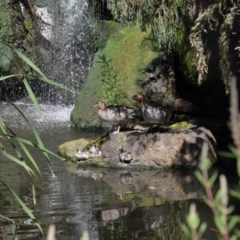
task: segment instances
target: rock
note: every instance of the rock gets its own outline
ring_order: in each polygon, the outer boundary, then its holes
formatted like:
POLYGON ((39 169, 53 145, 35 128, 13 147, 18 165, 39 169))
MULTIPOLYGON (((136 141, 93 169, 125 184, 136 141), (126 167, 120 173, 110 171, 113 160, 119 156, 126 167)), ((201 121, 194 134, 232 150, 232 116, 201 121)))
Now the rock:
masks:
POLYGON ((160 133, 142 133, 131 131, 125 132, 121 132, 118 134, 111 134, 108 140, 104 142, 101 149, 103 158, 113 166, 135 166, 159 168, 164 167, 197 167, 201 157, 201 153, 203 144, 206 143, 208 147, 208 157, 213 164, 217 161, 217 157, 216 150, 217 146, 215 138, 209 130, 203 127, 199 127, 195 126, 190 128, 178 130, 171 130, 160 133), (131 157, 131 161, 127 164, 120 160, 120 156, 124 151, 131 157))
POLYGON ((72 161, 76 161, 77 159, 76 153, 79 151, 83 151, 86 146, 92 141, 92 139, 82 138, 81 139, 69 141, 62 144, 58 147, 58 151, 60 154, 62 156, 66 158, 71 160, 72 161))
POLYGON ((210 131, 204 127, 193 126, 192 124, 187 124, 184 128, 173 127, 160 132, 150 133, 135 131, 131 131, 121 132, 117 134, 111 134, 107 137, 99 137, 95 139, 82 138, 78 140, 67 142, 59 146, 59 153, 64 157, 72 161, 76 161, 83 166, 109 167, 132 168, 152 168, 185 167, 189 168, 193 167, 197 167, 200 160, 203 146, 205 142, 208 148, 207 155, 213 165, 217 160, 217 152, 216 154, 217 145, 214 137, 210 131), (87 151, 88 157, 80 159, 77 155, 78 151, 83 152, 87 151), (95 150, 96 143, 99 154, 95 157, 90 156, 93 146, 95 150))

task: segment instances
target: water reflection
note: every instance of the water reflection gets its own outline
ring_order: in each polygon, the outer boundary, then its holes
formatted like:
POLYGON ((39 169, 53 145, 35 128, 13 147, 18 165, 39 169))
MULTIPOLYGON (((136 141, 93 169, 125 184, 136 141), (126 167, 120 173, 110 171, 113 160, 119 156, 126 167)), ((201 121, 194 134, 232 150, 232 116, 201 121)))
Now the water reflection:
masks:
MULTIPOLYGON (((203 214, 209 216, 206 208, 199 198, 201 194, 199 186, 191 173, 185 173, 178 171, 136 171, 86 168, 80 168, 76 165, 54 158, 50 159, 54 175, 49 170, 49 166, 41 154, 33 152, 39 164, 42 174, 32 181, 27 174, 23 173, 21 168, 5 159, 0 160, 0 177, 14 188, 28 206, 38 218, 45 232, 50 224, 56 223, 57 239, 79 239, 86 229, 89 233, 91 240, 104 239, 184 239, 180 229, 180 224, 185 221, 185 216, 191 201, 196 201, 203 214), (37 204, 33 205, 31 190, 33 181, 37 190, 37 204)), ((18 104, 24 112, 35 124, 46 146, 56 152, 57 146, 65 141, 79 138, 85 134, 70 128, 69 117, 70 109, 64 109, 58 106, 50 107, 43 107, 47 121, 41 121, 38 115, 34 113, 32 106, 18 104)), ((14 219, 17 225, 0 223, 0 239, 11 239, 13 230, 17 230, 19 239, 44 239, 36 227, 14 200, 6 189, 0 184, 0 203, 1 213, 14 219)), ((23 119, 12 110, 10 106, 3 104, 0 109, 0 113, 6 122, 20 134, 32 138, 29 128, 24 124, 23 119)), ((209 239, 214 239, 209 231, 209 239)))

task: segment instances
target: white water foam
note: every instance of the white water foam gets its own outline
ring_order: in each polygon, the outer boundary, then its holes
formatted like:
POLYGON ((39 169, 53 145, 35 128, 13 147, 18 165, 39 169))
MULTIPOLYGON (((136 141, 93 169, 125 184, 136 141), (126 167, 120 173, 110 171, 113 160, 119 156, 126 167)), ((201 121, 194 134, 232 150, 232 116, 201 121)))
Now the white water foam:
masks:
MULTIPOLYGON (((40 131, 56 126, 60 127, 61 126, 66 128, 70 127, 70 116, 73 106, 56 105, 40 104, 41 112, 42 114, 39 113, 32 104, 17 102, 15 104, 30 122, 40 131)), ((8 127, 11 127, 24 130, 29 128, 28 124, 21 115, 16 109, 16 108, 8 103, 2 103, 0 110, 0 115, 6 123, 8 127)))
MULTIPOLYGON (((51 79, 57 82, 61 83, 77 92, 80 91, 84 84, 87 72, 91 64, 93 53, 91 30, 94 26, 94 22, 89 12, 89 5, 88 0, 37 0, 35 6, 38 16, 42 19, 41 30, 42 37, 36 40, 37 59, 38 65, 43 72, 51 79), (36 4, 40 1, 39 5, 36 4)), ((45 88, 45 91, 42 91, 43 98, 56 103, 73 104, 76 94, 63 91, 59 89, 45 88)))

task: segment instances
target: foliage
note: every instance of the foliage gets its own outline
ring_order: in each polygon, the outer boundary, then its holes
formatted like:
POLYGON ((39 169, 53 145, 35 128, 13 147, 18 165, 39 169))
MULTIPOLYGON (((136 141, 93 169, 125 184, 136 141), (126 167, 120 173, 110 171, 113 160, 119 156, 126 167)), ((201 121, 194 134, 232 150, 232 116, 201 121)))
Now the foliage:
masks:
POLYGON ((130 18, 134 22, 141 25, 142 30, 150 30, 149 38, 151 41, 153 48, 158 51, 162 52, 162 51, 170 55, 175 54, 182 60, 178 64, 186 79, 188 79, 194 83, 197 77, 196 64, 196 57, 190 45, 189 39, 189 35, 191 24, 191 22, 188 15, 190 10, 193 6, 194 1, 180 0, 173 0, 169 1, 161 0, 162 1, 152 0, 148 1, 134 0, 128 1, 124 0, 118 1, 110 0, 108 2, 108 6, 116 20, 121 22, 128 23, 130 18), (128 10, 132 8, 132 11, 128 10), (126 15, 130 13, 130 16, 126 15))
MULTIPOLYGON (((234 215, 234 207, 229 205, 229 192, 227 180, 225 175, 219 175, 219 188, 215 194, 214 187, 218 178, 218 174, 215 172, 210 174, 211 165, 206 155, 207 148, 204 144, 202 154, 202 159, 199 168, 196 173, 196 176, 204 188, 205 189, 206 197, 204 200, 207 205, 211 209, 216 229, 216 233, 219 239, 230 240, 240 239, 240 232, 238 229, 240 222, 240 216, 234 215)), ((240 130, 239 125, 238 100, 238 97, 236 85, 236 79, 234 78, 232 82, 231 91, 231 121, 232 137, 235 143, 236 149, 233 148, 234 154, 237 158, 237 164, 238 176, 240 179, 240 141, 239 134, 240 130)), ((186 219, 187 225, 183 225, 183 230, 188 237, 190 239, 194 240, 201 239, 207 227, 207 223, 201 223, 201 219, 200 219, 196 209, 196 207, 193 203, 190 208, 190 211, 186 219)), ((233 197, 240 199, 240 190, 239 189, 235 190, 230 191, 233 197)))
POLYGON ((131 21, 142 25, 142 29, 147 29, 149 25, 151 29, 151 34, 150 34, 154 47, 159 50, 169 52, 167 51, 171 51, 174 46, 176 37, 183 20, 187 13, 187 6, 193 1, 179 0, 163 1, 152 0, 146 1, 138 0, 134 0, 128 1, 122 0, 118 1, 110 0, 108 3, 108 7, 111 11, 115 19, 124 23, 131 21))
MULTIPOLYGON (((10 40, 13 34, 12 28, 11 17, 7 10, 7 4, 2 1, 0 1, 0 40, 10 40)), ((13 55, 11 51, 7 46, 0 43, 0 72, 8 72, 10 69, 12 61, 13 55)))
POLYGON ((229 81, 231 74, 229 60, 229 55, 230 37, 232 29, 234 18, 237 14, 239 7, 237 3, 228 3, 224 1, 216 1, 216 3, 210 5, 205 9, 200 12, 197 18, 194 23, 194 25, 191 30, 190 39, 191 45, 195 51, 195 55, 197 58, 198 82, 199 84, 203 82, 207 77, 208 71, 208 64, 209 52, 206 45, 206 38, 207 34, 212 33, 218 34, 219 43, 217 44, 220 57, 220 67, 223 80, 225 84, 225 88, 228 93, 229 89, 229 81))
POLYGON ((100 21, 96 23, 94 27, 90 28, 89 35, 90 35, 90 39, 93 43, 93 52, 96 52, 104 48, 108 38, 110 37, 112 33, 116 31, 117 27, 117 24, 113 21, 100 21))
POLYGON ((105 55, 101 55, 100 57, 99 55, 99 61, 97 62, 101 64, 101 80, 103 87, 103 93, 102 100, 108 105, 118 105, 120 100, 123 96, 123 92, 122 94, 120 87, 119 89, 119 83, 124 80, 120 79, 119 78, 111 63, 112 59, 108 60, 107 59, 105 55))
MULTIPOLYGON (((38 19, 34 17, 32 12, 30 11, 29 6, 31 0, 26 1, 0 1, 0 42, 6 42, 13 45, 24 52, 24 54, 32 58, 35 53, 33 50, 33 36, 34 31, 39 31, 38 19)), ((16 72, 18 69, 15 68, 15 64, 19 60, 16 55, 14 55, 7 46, 0 43, 0 73, 8 74, 16 72), (8 59, 8 61, 5 60, 8 59)), ((25 72, 29 71, 28 65, 22 65, 21 68, 25 68, 25 72)))
POLYGON ((58 87, 72 92, 74 91, 61 84, 56 82, 46 77, 46 76, 30 59, 20 51, 9 44, 5 42, 0 42, 0 44, 2 44, 8 48, 14 53, 21 59, 23 63, 22 64, 28 65, 28 66, 32 71, 32 75, 26 74, 20 70, 19 69, 19 73, 12 75, 4 76, 0 77, 0 81, 4 81, 8 79, 12 79, 15 77, 17 77, 22 80, 27 91, 33 103, 37 110, 41 113, 41 111, 37 100, 31 88, 27 79, 28 78, 33 78, 37 76, 38 79, 56 87, 58 87))
MULTIPOLYGON (((213 216, 215 224, 217 235, 220 237, 218 238, 226 240, 231 238, 229 237, 232 236, 231 239, 239 239, 240 236, 236 226, 240 223, 240 216, 231 215, 233 211, 233 207, 229 205, 229 200, 228 191, 227 180, 225 175, 220 175, 220 186, 218 190, 214 196, 214 185, 216 182, 217 177, 217 173, 213 173, 210 177, 209 172, 211 164, 207 158, 203 158, 201 162, 199 170, 195 173, 199 181, 203 186, 205 190, 206 194, 205 202, 209 207, 212 211, 213 216)), ((207 227, 206 222, 202 223, 196 210, 196 205, 192 204, 189 213, 187 217, 187 222, 188 228, 185 226, 183 226, 183 230, 189 238, 193 240, 202 239, 202 236, 205 231, 207 227)))
POLYGON ((150 29, 150 38, 155 49, 170 53, 174 52, 181 61, 177 63, 182 72, 184 78, 195 84, 201 84, 209 77, 209 59, 212 50, 207 37, 211 38, 211 34, 215 34, 218 42, 214 47, 218 47, 217 52, 213 54, 219 55, 219 66, 225 86, 226 93, 229 91, 229 79, 231 75, 229 53, 230 41, 230 37, 234 20, 239 8, 239 3, 236 1, 213 1, 206 3, 200 1, 190 0, 151 0, 147 1, 139 0, 108 0, 107 5, 112 13, 115 20, 125 24, 134 23, 140 24, 143 30, 150 29))
MULTIPOLYGON (((123 95, 119 103, 121 105, 125 105, 130 107, 134 107, 132 96, 141 91, 139 84, 139 80, 144 80, 143 74, 141 74, 141 70, 148 66, 152 60, 158 57, 158 53, 152 50, 149 43, 146 39, 149 33, 140 31, 139 25, 134 27, 119 28, 118 31, 113 32, 102 50, 97 52, 94 57, 93 64, 88 73, 84 88, 80 91, 74 108, 71 114, 71 121, 79 127, 84 128, 89 128, 99 126, 100 123, 95 110, 92 106, 98 101, 103 98, 103 92, 106 92, 102 81, 103 77, 103 66, 101 58, 104 54, 106 61, 110 60, 108 69, 110 70, 112 77, 115 73, 117 81, 115 85, 123 95)), ((105 65, 105 73, 107 69, 105 65)), ((115 79, 107 79, 111 81, 115 79)))
POLYGON ((0 42, 0 71, 4 72, 8 72, 10 70, 12 63, 13 58, 13 54, 11 50, 11 48, 9 48, 9 47, 5 45, 0 42))
MULTIPOLYGON (((46 148, 43 143, 39 135, 34 127, 20 110, 17 106, 10 102, 9 102, 28 124, 35 138, 35 142, 29 140, 21 137, 17 134, 10 128, 6 125, 0 115, 0 141, 1 145, 0 150, 0 154, 4 159, 8 159, 21 167, 23 171, 25 171, 33 178, 41 174, 40 170, 32 154, 30 149, 34 148, 40 151, 49 163, 50 170, 52 171, 50 163, 49 156, 52 155, 58 157, 57 155, 46 148)), ((2 42, 0 43, 8 48, 20 58, 33 72, 34 76, 38 76, 39 79, 55 86, 67 89, 66 87, 47 78, 41 70, 27 57, 20 51, 9 44, 2 42)), ((23 71, 13 75, 3 76, 0 77, 0 81, 5 81, 10 80, 14 77, 19 77, 23 82, 26 88, 30 98, 37 110, 41 113, 41 111, 37 100, 28 82, 29 75, 25 75, 23 71)), ((4 185, 7 188, 14 198, 29 217, 33 220, 40 231, 42 232, 42 229, 36 218, 33 214, 32 211, 16 193, 15 191, 2 180, 0 175, 0 183, 4 185)), ((32 186, 32 190, 33 202, 36 202, 36 195, 35 188, 36 187, 32 186)), ((6 221, 13 221, 15 224, 15 221, 10 219, 5 216, 0 215, 0 219, 1 218, 6 221)))
POLYGON ((222 24, 220 28, 219 46, 221 46, 219 49, 219 53, 221 58, 220 61, 220 67, 223 79, 224 82, 226 87, 227 93, 228 93, 230 88, 230 84, 229 80, 232 73, 230 69, 229 52, 230 40, 229 36, 231 36, 232 28, 234 20, 234 17, 238 14, 237 12, 239 11, 239 7, 235 5, 233 5, 225 15, 225 17, 222 24))
POLYGON ((0 1, 0 20, 1 28, 0 35, 0 39, 9 40, 11 40, 11 38, 13 34, 12 28, 11 17, 8 11, 8 6, 6 2, 7 1, 0 1))

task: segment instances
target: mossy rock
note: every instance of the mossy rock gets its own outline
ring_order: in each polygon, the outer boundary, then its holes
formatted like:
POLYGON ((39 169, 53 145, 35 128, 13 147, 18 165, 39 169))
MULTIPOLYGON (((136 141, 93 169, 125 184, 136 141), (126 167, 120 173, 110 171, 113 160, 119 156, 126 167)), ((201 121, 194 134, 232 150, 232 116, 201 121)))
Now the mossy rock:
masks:
POLYGON ((173 130, 178 130, 182 129, 191 128, 195 126, 191 123, 186 121, 181 121, 183 122, 178 122, 171 125, 170 124, 170 129, 173 130))
POLYGON ((104 160, 100 157, 92 158, 87 159, 89 160, 83 160, 79 161, 76 156, 77 149, 78 150, 82 150, 86 148, 92 144, 95 143, 96 145, 100 142, 97 141, 101 139, 102 138, 91 139, 93 138, 80 138, 80 139, 69 141, 66 142, 58 146, 58 150, 59 154, 67 160, 72 162, 75 163, 77 162, 79 166, 83 166, 89 167, 87 166, 102 168, 112 167, 110 163, 104 160))
POLYGON ((89 144, 92 140, 93 139, 83 138, 79 138, 81 139, 69 141, 62 144, 58 147, 58 150, 59 154, 65 158, 75 162, 76 161, 77 161, 76 155, 76 151, 79 149, 82 149, 89 144))
MULTIPOLYGON (((71 115, 71 121, 73 126, 90 129, 93 128, 103 126, 97 116, 97 110, 93 106, 99 99, 104 100, 104 92, 106 92, 104 88, 103 64, 101 63, 102 55, 108 61, 111 69, 110 75, 115 76, 116 74, 117 81, 113 87, 117 92, 121 93, 121 97, 118 100, 117 104, 125 105, 132 108, 134 104, 131 97, 142 90, 139 85, 139 80, 144 80, 140 70, 147 66, 151 61, 157 57, 159 53, 153 51, 147 40, 148 34, 149 33, 141 31, 137 25, 133 27, 125 27, 112 34, 108 40, 103 50, 99 51, 94 58, 93 65, 88 73, 85 85, 78 95, 76 103, 71 115)), ((110 78, 109 75, 104 78, 110 78)))
POLYGON ((6 45, 5 45, 0 42, 0 71, 4 72, 8 72, 10 70, 12 63, 13 57, 13 53, 11 49, 6 45))

